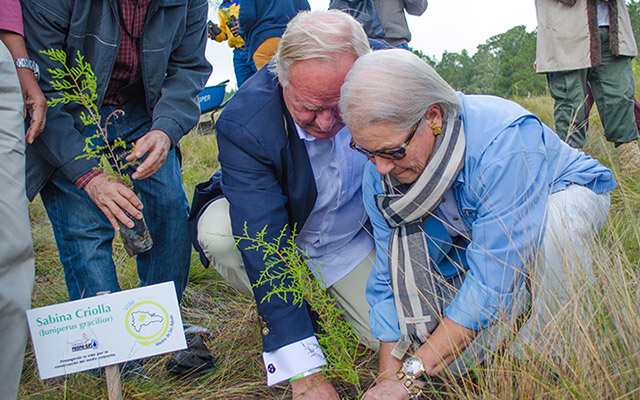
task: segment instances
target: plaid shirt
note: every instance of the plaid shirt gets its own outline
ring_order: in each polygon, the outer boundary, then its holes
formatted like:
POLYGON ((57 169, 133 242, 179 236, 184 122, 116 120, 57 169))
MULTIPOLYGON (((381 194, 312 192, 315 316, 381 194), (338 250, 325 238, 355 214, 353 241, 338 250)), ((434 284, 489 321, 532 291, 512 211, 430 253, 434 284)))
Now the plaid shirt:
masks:
POLYGON ((140 60, 139 51, 139 39, 144 27, 147 10, 151 0, 119 0, 121 15, 119 19, 121 34, 121 40, 110 81, 103 104, 110 105, 120 106, 129 100, 135 95, 143 92, 140 60))
MULTIPOLYGON (((151 0, 119 0, 121 16, 120 21, 121 41, 103 104, 121 106, 138 93, 143 93, 138 41, 144 27, 147 10, 151 0)), ((76 186, 81 189, 94 178, 103 172, 99 170, 91 170, 75 181, 76 186)))

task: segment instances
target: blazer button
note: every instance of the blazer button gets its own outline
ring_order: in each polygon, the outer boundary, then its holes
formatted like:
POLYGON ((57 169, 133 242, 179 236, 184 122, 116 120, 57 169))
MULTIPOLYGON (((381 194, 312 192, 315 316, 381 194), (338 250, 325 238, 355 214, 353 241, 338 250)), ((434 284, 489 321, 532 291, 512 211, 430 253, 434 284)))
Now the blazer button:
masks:
POLYGON ((267 326, 267 325, 262 318, 263 317, 258 316, 260 324, 262 328, 262 333, 265 337, 266 336, 269 334, 269 330, 267 326))

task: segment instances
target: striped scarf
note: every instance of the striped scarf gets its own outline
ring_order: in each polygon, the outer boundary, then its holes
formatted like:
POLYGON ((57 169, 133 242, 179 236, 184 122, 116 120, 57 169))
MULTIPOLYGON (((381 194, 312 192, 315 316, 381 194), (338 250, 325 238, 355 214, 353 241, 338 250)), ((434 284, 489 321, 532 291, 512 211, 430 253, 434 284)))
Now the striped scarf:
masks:
POLYGON ((377 206, 392 230, 389 246, 389 269, 396 308, 403 340, 416 347, 424 343, 439 323, 443 314, 442 298, 440 292, 441 285, 435 282, 442 278, 434 270, 431 264, 425 236, 422 226, 433 214, 440 204, 444 194, 452 185, 463 167, 466 141, 461 117, 457 115, 445 121, 442 127, 442 134, 436 136, 433 152, 424 170, 415 182, 403 194, 402 183, 389 174, 382 176, 384 193, 376 196, 377 206))

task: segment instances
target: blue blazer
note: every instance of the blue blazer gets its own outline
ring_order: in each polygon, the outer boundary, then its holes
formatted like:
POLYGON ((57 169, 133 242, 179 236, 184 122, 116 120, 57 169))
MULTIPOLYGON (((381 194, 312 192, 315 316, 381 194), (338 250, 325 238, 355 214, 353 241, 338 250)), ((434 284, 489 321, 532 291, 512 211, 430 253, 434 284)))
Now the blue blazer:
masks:
MULTIPOLYGON (((286 226, 285 236, 280 243, 285 244, 292 227, 297 226, 299 230, 304 224, 315 203, 317 195, 314 178, 304 142, 300 139, 282 97, 282 89, 275 76, 264 67, 243 85, 229 102, 216 123, 216 129, 221 169, 215 173, 209 181, 200 184, 196 187, 190 218, 190 226, 193 244, 199 252, 204 265, 209 265, 197 242, 197 218, 210 202, 224 194, 230 204, 230 212, 233 234, 237 236, 243 235, 246 223, 247 232, 252 238, 266 226, 265 240, 272 243, 286 226)), ((263 350, 268 352, 303 339, 314 334, 312 322, 306 307, 299 307, 274 296, 267 302, 261 301, 273 287, 264 285, 253 289, 260 316, 268 328, 268 334, 263 336, 263 350)), ((245 250, 249 244, 242 240, 239 245, 249 279, 253 285, 265 267, 262 253, 254 250, 245 250)))
MULTIPOLYGON (((223 195, 229 200, 233 235, 243 236, 245 228, 251 237, 256 237, 256 233, 265 230, 264 240, 272 243, 284 232, 280 242, 284 247, 293 227, 302 228, 316 202, 317 190, 313 173, 304 142, 299 137, 282 97, 282 89, 275 75, 271 74, 267 65, 246 81, 229 102, 216 123, 217 140, 221 167, 208 182, 201 183, 196 187, 189 220, 192 241, 205 267, 209 263, 197 242, 197 219, 208 203, 223 195)), ((262 300, 273 289, 269 284, 253 288, 259 315, 268 329, 263 331, 263 351, 270 352, 313 335, 315 320, 311 318, 306 306, 298 307, 275 296, 268 302, 262 300)), ((239 246, 250 282, 255 284, 265 267, 262 252, 245 249, 251 244, 241 241, 239 246)), ((391 48, 382 40, 368 39, 373 50, 391 48)))

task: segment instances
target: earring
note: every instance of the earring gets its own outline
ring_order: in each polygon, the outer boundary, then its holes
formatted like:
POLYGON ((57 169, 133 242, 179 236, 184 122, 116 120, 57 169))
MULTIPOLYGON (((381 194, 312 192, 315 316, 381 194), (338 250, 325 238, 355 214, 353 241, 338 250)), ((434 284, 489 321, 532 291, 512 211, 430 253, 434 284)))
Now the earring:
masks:
POLYGON ((441 126, 439 125, 435 125, 431 127, 434 135, 436 136, 440 134, 441 132, 441 126))

